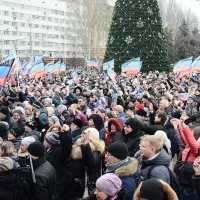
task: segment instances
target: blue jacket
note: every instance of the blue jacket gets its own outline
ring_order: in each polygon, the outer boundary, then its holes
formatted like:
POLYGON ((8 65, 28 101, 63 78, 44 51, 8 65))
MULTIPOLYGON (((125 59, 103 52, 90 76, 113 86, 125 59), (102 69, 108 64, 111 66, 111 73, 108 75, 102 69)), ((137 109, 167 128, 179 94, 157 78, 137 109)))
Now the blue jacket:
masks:
POLYGON ((118 117, 119 119, 120 117, 125 124, 126 118, 126 114, 123 112, 119 114, 118 117))
POLYGON ((122 188, 126 191, 128 195, 130 200, 134 199, 133 198, 133 196, 137 187, 136 184, 136 178, 135 174, 137 174, 138 164, 137 160, 135 158, 131 158, 129 157, 127 162, 124 163, 113 171, 110 171, 110 173, 114 173, 115 174, 121 179, 122 183, 122 188))

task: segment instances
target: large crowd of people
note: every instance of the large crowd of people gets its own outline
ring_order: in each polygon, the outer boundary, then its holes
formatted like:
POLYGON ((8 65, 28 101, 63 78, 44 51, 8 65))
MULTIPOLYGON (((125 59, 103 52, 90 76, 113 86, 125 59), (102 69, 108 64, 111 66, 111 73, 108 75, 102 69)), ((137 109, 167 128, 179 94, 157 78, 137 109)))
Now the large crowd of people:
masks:
POLYGON ((0 98, 0 200, 26 199, 33 200, 74 200, 78 199, 93 200, 195 200, 200 198, 200 96, 200 83, 198 75, 183 78, 178 82, 174 82, 175 78, 172 73, 156 72, 142 73, 127 77, 117 76, 115 82, 103 74, 95 70, 80 70, 78 82, 74 81, 70 72, 66 72, 59 75, 47 76, 37 79, 10 78, 1 89, 0 98))

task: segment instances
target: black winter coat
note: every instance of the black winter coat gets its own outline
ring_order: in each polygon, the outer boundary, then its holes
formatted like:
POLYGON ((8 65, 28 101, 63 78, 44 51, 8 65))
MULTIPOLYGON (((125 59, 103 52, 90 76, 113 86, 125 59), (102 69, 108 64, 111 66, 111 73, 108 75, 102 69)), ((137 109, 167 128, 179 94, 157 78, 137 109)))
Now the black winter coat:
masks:
POLYGON ((68 197, 67 199, 71 199, 70 200, 78 198, 82 198, 84 192, 85 180, 85 170, 87 167, 88 183, 89 193, 91 194, 95 188, 96 186, 95 187, 96 180, 100 177, 101 173, 101 166, 102 154, 105 148, 105 145, 103 141, 99 140, 95 140, 86 145, 80 145, 80 139, 78 139, 75 145, 73 145, 70 164, 71 168, 71 183, 67 193, 68 197))
POLYGON ((47 161, 55 168, 56 172, 56 178, 57 176, 56 185, 56 191, 57 195, 62 196, 62 192, 63 194, 65 187, 64 189, 63 184, 65 184, 65 178, 66 178, 64 174, 65 173, 64 171, 68 164, 68 159, 71 153, 72 145, 72 137, 70 131, 65 131, 67 132, 61 132, 60 134, 60 138, 61 144, 58 146, 52 146, 52 147, 48 152, 47 150, 46 157, 47 161))
POLYGON ((34 200, 51 200, 53 196, 55 191, 56 177, 56 173, 54 168, 48 161, 47 162, 45 157, 42 157, 36 160, 33 160, 33 165, 36 179, 36 183, 34 187, 33 192, 34 200))
POLYGON ((143 133, 139 131, 135 132, 133 131, 126 135, 123 130, 123 132, 118 134, 114 137, 114 142, 121 141, 125 143, 127 145, 129 154, 130 157, 134 157, 135 153, 139 150, 140 138, 143 134, 143 133))
POLYGON ((13 200, 13 198, 16 186, 16 172, 15 174, 14 170, 10 170, 12 171, 5 172, 1 172, 0 175, 0 199, 3 200, 13 200))

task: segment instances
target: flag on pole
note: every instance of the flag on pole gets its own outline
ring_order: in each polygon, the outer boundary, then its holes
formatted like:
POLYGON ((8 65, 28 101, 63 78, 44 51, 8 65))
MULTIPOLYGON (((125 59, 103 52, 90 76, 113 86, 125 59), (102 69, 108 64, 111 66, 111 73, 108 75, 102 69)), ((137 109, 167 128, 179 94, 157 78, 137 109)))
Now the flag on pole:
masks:
POLYGON ((79 77, 77 72, 72 72, 72 77, 75 84, 79 83, 79 77))
POLYGON ((51 62, 45 65, 45 69, 46 73, 49 73, 51 70, 54 64, 54 61, 51 62))
POLYGON ((194 60, 191 66, 191 71, 194 72, 200 72, 200 56, 194 60))
POLYGON ((87 67, 93 67, 98 68, 100 61, 96 61, 88 60, 87 63, 87 67))
POLYGON ((179 93, 178 95, 178 99, 183 101, 187 101, 190 95, 188 94, 190 93, 179 93))
POLYGON ((128 61, 121 65, 121 71, 128 74, 129 75, 137 74, 139 73, 141 69, 142 63, 140 59, 140 56, 139 58, 135 58, 128 61))
POLYGON ((32 65, 32 67, 29 72, 29 77, 32 78, 34 77, 39 78, 45 75, 45 71, 43 59, 43 55, 38 55, 34 56, 34 61, 32 65))
POLYGON ((63 63, 61 63, 60 68, 60 72, 59 73, 66 71, 66 65, 63 63))
POLYGON ((103 64, 103 70, 107 70, 109 67, 113 69, 114 67, 114 59, 108 62, 104 63, 103 64))
POLYGON ((192 62, 192 58, 194 57, 192 57, 185 59, 181 60, 174 65, 173 73, 174 71, 174 73, 183 72, 189 72, 191 68, 192 62))
POLYGON ((3 87, 5 83, 6 82, 11 69, 15 59, 13 58, 11 59, 7 59, 0 61, 0 86, 1 86, 3 87))
POLYGON ((15 57, 15 60, 10 71, 9 77, 10 76, 15 76, 21 71, 23 67, 22 68, 22 64, 18 56, 16 59, 15 57))
POLYGON ((25 77, 29 74, 29 72, 33 65, 34 61, 34 56, 32 56, 28 62, 24 64, 24 67, 22 72, 21 73, 22 76, 25 77))
POLYGON ((115 78, 116 78, 116 74, 112 68, 110 66, 107 70, 107 73, 110 78, 112 81, 116 81, 115 78))
POLYGON ((8 55, 2 59, 2 61, 6 61, 11 60, 16 58, 16 50, 14 46, 10 51, 9 54, 10 55, 8 55))
POLYGON ((50 72, 48 73, 53 74, 59 74, 60 73, 61 61, 60 59, 59 61, 55 63, 52 67, 50 72))

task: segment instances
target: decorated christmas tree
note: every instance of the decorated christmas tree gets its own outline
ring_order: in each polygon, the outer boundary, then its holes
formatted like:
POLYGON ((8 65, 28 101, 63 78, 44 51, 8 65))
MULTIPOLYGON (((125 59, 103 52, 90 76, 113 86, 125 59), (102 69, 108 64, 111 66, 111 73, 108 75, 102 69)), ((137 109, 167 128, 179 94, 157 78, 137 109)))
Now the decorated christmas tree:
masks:
POLYGON ((121 64, 133 58, 141 57, 142 62, 143 60, 142 71, 144 72, 157 70, 160 71, 169 71, 169 62, 167 56, 165 45, 161 19, 158 6, 157 0, 117 0, 113 14, 113 17, 108 40, 107 45, 106 54, 105 52, 104 63, 115 58, 115 71, 120 72, 121 68, 121 64))

